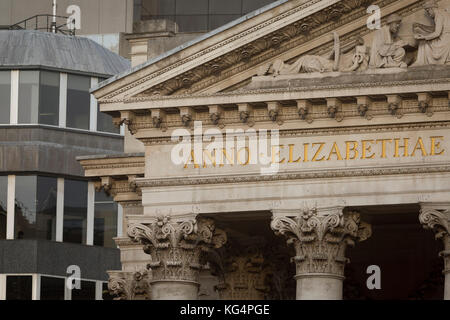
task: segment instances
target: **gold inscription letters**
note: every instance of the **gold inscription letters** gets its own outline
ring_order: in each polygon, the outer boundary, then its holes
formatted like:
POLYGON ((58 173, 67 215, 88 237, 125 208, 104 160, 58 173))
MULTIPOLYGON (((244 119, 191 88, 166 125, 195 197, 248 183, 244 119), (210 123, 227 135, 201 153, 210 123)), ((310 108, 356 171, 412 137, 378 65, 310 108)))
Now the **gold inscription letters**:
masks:
MULTIPOLYGON (((316 141, 308 143, 273 145, 270 149, 270 156, 272 164, 279 163, 279 164, 298 165, 304 162, 347 161, 361 161, 375 159, 392 159, 416 157, 434 157, 444 155, 446 150, 443 148, 444 136, 429 136, 431 137, 406 138, 378 139, 352 140, 341 142, 326 142, 316 141)), ((244 147, 236 152, 235 148, 210 151, 206 149, 203 150, 203 159, 202 164, 195 159, 193 150, 184 168, 217 167, 223 167, 224 165, 239 166, 246 166, 254 163, 250 161, 252 156, 249 147, 244 147)))

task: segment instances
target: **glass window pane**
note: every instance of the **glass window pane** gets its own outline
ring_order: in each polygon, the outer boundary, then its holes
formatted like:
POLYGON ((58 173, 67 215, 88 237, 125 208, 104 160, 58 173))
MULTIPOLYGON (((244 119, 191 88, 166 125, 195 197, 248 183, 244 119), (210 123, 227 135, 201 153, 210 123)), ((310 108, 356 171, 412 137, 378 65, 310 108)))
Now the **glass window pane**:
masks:
POLYGON ((32 276, 7 276, 6 291, 6 300, 32 300, 32 276))
POLYGON ((11 82, 11 71, 0 71, 0 124, 10 124, 10 114, 11 82))
POLYGON ((180 33, 181 32, 188 32, 207 31, 208 29, 208 15, 204 14, 206 15, 180 15, 176 16, 176 22, 178 25, 180 33))
POLYGON ((18 117, 18 123, 22 123, 29 124, 31 123, 36 124, 38 119, 39 89, 39 71, 20 71, 19 76, 19 94, 18 117))
POLYGON ((209 5, 209 13, 214 14, 234 14, 241 15, 241 12, 242 0, 210 0, 209 5))
POLYGON ((15 215, 14 226, 15 234, 17 239, 34 239, 55 240, 56 236, 56 210, 57 188, 57 179, 49 177, 25 176, 16 176, 15 207, 15 215))
POLYGON ((87 182, 83 181, 65 179, 64 186, 64 215, 63 238, 63 242, 81 243, 85 243, 86 238, 87 226, 87 182))
POLYGON ((95 197, 95 207, 94 230, 94 245, 115 248, 116 246, 113 238, 117 236, 117 205, 111 197, 106 196, 104 192, 96 192, 95 197))
POLYGON ((40 96, 39 109, 39 123, 42 124, 53 125, 57 126, 59 123, 59 96, 60 74, 55 72, 40 71, 40 91, 39 98, 40 96))
POLYGON ((179 15, 194 15, 205 14, 205 16, 208 12, 208 1, 210 0, 177 0, 176 5, 176 14, 179 15))
POLYGON ((152 0, 152 5, 148 6, 148 2, 147 0, 144 4, 144 8, 142 11, 143 16, 148 15, 152 8, 154 8, 154 12, 156 12, 156 15, 174 15, 175 13, 175 9, 176 1, 174 0, 152 0))
POLYGON ((89 130, 90 106, 90 95, 89 91, 90 87, 90 77, 68 74, 67 93, 67 118, 66 123, 67 127, 74 128, 89 130))
POLYGON ((222 26, 229 22, 230 22, 240 17, 240 15, 231 15, 225 14, 227 15, 210 15, 209 18, 209 29, 211 29, 211 30, 222 26))
POLYGON ((7 208, 7 193, 8 177, 6 176, 0 176, 0 239, 6 239, 6 228, 7 208))
POLYGON ((261 8, 271 3, 277 1, 275 0, 242 0, 243 2, 243 14, 245 14, 261 8))
POLYGON ((65 286, 65 279, 63 278, 58 278, 41 276, 41 285, 40 300, 64 300, 65 286))
POLYGON ((98 105, 97 107, 97 130, 102 132, 106 132, 119 134, 120 132, 120 127, 116 127, 113 122, 113 117, 105 113, 99 111, 98 105))
POLYGON ((95 282, 91 281, 81 281, 80 286, 81 284, 81 288, 79 290, 77 289, 73 289, 72 292, 72 300, 95 300, 95 282))

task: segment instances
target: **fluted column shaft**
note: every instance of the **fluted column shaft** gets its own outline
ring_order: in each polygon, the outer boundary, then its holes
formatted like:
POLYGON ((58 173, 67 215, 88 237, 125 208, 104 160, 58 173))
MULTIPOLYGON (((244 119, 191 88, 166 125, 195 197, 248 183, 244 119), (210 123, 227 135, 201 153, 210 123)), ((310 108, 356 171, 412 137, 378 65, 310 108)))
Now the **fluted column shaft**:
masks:
POLYGON ((205 262, 205 253, 214 247, 218 248, 226 242, 226 236, 224 232, 216 228, 212 219, 183 219, 176 220, 169 217, 160 217, 153 222, 142 224, 136 223, 128 226, 128 236, 134 241, 144 245, 144 252, 151 255, 151 260, 147 267, 152 270, 151 291, 151 300, 197 300, 199 286, 198 277, 201 267, 205 262))
POLYGON ((434 231, 436 239, 442 240, 444 245, 444 250, 440 254, 444 260, 444 268, 443 273, 445 277, 444 292, 444 300, 450 300, 450 203, 422 203, 419 219, 424 228, 434 231))
POLYGON ((346 246, 353 246, 356 242, 365 240, 371 236, 371 226, 360 221, 360 215, 355 212, 348 212, 344 214, 342 206, 333 208, 305 210, 296 217, 278 217, 273 219, 271 226, 275 233, 288 238, 288 243, 294 246, 297 255, 292 259, 296 263, 297 300, 341 300, 343 295, 344 268, 348 260, 345 256, 346 246))

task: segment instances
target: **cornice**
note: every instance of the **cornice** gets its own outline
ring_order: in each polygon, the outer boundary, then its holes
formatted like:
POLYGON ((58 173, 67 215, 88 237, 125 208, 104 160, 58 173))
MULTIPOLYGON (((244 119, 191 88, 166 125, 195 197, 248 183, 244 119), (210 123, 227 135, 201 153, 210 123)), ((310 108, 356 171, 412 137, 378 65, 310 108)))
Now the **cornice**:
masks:
POLYGON ((281 181, 336 178, 374 176, 395 175, 420 174, 446 173, 450 172, 450 164, 444 164, 432 165, 429 164, 425 165, 418 165, 364 168, 352 169, 316 170, 293 171, 280 173, 275 175, 261 175, 260 173, 250 174, 206 176, 194 177, 196 176, 186 177, 180 177, 157 179, 141 179, 137 180, 137 185, 141 188, 196 185, 221 184, 253 183, 256 182, 272 182, 281 181))
MULTIPOLYGON (((152 104, 157 105, 166 101, 179 100, 179 107, 187 105, 182 103, 187 99, 199 99, 212 97, 223 100, 226 98, 232 98, 237 101, 242 97, 255 96, 255 97, 267 94, 279 94, 294 93, 317 92, 335 90, 341 90, 343 91, 349 89, 362 88, 407 87, 425 85, 450 84, 450 78, 443 78, 439 79, 429 79, 415 80, 399 81, 377 82, 364 82, 340 84, 307 86, 297 87, 283 87, 277 88, 241 90, 229 92, 210 93, 198 94, 187 94, 167 96, 147 96, 133 97, 126 99, 104 101, 107 103, 121 103, 130 104, 142 102, 152 102, 152 104)), ((293 98, 285 98, 281 100, 288 100, 293 98)), ((258 99, 255 102, 263 101, 264 100, 258 99)), ((148 109, 148 107, 142 107, 142 109, 148 109)), ((249 101, 240 101, 243 103, 249 101)), ((237 103, 234 100, 232 103, 237 103)), ((174 106, 170 105, 170 107, 176 107, 174 106)), ((413 93, 415 90, 411 90, 413 93)), ((199 105, 202 105, 200 101, 199 105)))
MULTIPOLYGON (((338 127, 316 128, 304 128, 284 130, 282 129, 279 130, 279 135, 281 138, 300 137, 321 136, 338 135, 359 134, 372 133, 395 132, 413 131, 422 130, 429 130, 450 129, 450 121, 433 121, 435 122, 412 123, 381 125, 368 125, 354 126, 338 127)), ((139 139, 146 145, 174 144, 171 136, 156 137, 152 137, 139 139)))

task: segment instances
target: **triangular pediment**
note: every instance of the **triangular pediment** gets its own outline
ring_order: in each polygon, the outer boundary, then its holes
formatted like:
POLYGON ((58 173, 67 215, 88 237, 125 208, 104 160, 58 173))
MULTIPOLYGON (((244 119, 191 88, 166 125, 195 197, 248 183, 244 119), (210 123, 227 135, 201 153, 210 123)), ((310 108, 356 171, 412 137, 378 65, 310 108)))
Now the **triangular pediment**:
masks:
POLYGON ((368 36, 372 31, 367 26, 367 7, 373 4, 380 6, 383 17, 395 12, 403 16, 409 15, 421 9, 422 0, 290 0, 277 2, 270 6, 241 18, 194 41, 169 52, 110 80, 102 84, 94 93, 101 103, 116 103, 138 101, 145 97, 194 94, 210 94, 236 90, 247 85, 260 70, 275 60, 290 61, 304 54, 324 55, 333 48, 332 32, 336 32, 340 35, 341 46, 344 50, 353 47, 357 38, 368 36))

